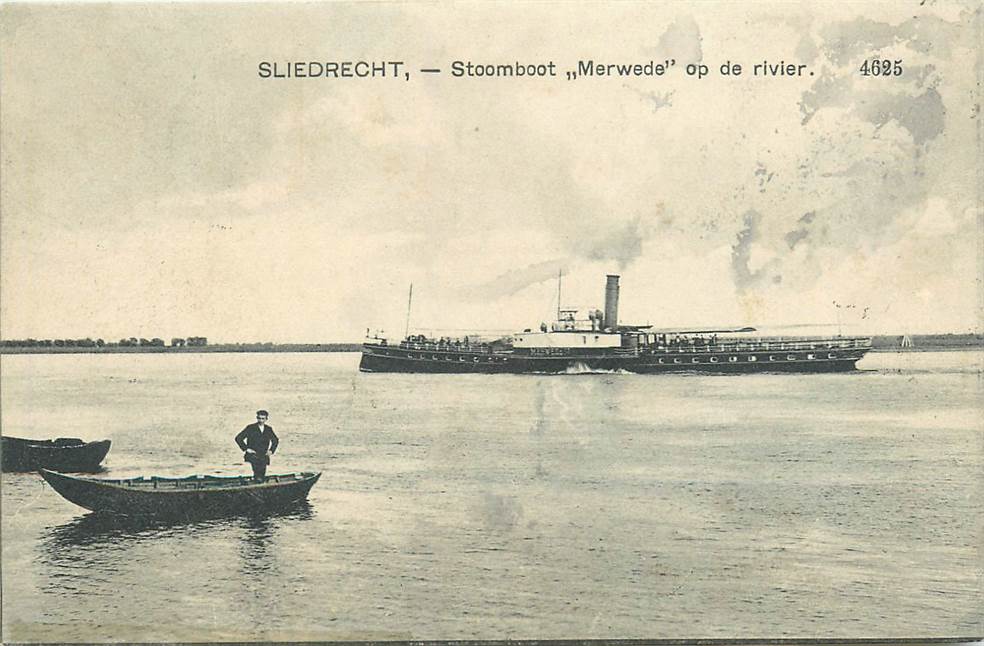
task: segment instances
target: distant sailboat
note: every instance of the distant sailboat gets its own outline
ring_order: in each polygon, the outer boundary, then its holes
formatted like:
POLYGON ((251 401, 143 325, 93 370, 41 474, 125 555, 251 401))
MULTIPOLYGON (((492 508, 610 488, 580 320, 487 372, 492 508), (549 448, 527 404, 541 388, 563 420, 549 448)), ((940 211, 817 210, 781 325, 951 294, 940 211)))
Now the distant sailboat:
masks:
POLYGON ((901 349, 905 349, 909 350, 913 349, 914 345, 909 335, 906 334, 902 336, 901 344, 900 345, 901 349))

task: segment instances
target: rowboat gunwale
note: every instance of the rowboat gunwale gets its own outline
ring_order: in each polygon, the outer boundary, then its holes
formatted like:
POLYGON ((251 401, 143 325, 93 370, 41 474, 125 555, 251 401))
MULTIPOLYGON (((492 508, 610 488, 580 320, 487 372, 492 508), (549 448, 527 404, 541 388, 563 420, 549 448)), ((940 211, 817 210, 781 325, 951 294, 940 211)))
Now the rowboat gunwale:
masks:
POLYGON ((141 476, 130 478, 112 479, 81 477, 43 468, 39 470, 43 478, 46 473, 68 480, 126 492, 170 493, 194 491, 199 492, 216 492, 247 491, 268 488, 276 488, 296 485, 320 478, 322 472, 297 472, 286 474, 275 474, 266 476, 263 482, 256 481, 250 476, 236 475, 232 476, 196 475, 181 477, 152 476, 148 477, 141 476), (152 485, 156 483, 172 484, 176 485, 185 484, 190 486, 158 487, 152 485), (281 480, 290 476, 290 480, 281 480), (192 486, 208 484, 208 486, 192 486))

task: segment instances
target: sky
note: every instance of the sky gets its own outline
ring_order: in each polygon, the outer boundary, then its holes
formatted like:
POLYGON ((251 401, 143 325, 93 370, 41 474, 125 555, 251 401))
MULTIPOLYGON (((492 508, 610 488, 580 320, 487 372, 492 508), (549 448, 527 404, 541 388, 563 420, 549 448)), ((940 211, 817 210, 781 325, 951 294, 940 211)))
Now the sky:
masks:
POLYGON ((517 330, 552 320, 561 270, 563 306, 603 307, 605 274, 621 275, 620 321, 670 327, 749 325, 793 334, 801 325, 868 335, 982 330, 982 257, 980 89, 982 16, 976 3, 919 3, 543 3, 115 4, 7 4, 0 7, 0 338, 208 337, 211 342, 357 342, 369 328, 400 337, 406 324, 408 287, 413 283, 413 331, 517 330), (452 78, 450 61, 555 63, 562 72, 585 60, 612 62, 677 61, 662 78, 452 78), (413 77, 404 79, 261 79, 256 70, 261 61, 345 61, 403 61, 413 77), (806 64, 806 76, 769 78, 750 74, 762 60, 806 64), (863 77, 858 68, 871 57, 903 61, 899 77, 863 77), (709 74, 699 80, 685 73, 687 63, 708 65, 709 74), (727 61, 744 65, 740 78, 717 73, 727 61))

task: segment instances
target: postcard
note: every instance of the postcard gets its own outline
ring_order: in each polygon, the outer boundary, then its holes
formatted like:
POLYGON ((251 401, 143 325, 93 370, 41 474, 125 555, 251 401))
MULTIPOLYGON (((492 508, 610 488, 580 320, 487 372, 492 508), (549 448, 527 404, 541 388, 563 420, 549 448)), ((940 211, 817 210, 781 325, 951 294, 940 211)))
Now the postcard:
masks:
POLYGON ((7 3, 0 5, 0 409, 2 413, 2 640, 6 642, 204 642, 522 640, 978 640, 984 633, 981 545, 984 331, 980 5, 971 1, 907 0, 898 2, 639 2, 7 3))

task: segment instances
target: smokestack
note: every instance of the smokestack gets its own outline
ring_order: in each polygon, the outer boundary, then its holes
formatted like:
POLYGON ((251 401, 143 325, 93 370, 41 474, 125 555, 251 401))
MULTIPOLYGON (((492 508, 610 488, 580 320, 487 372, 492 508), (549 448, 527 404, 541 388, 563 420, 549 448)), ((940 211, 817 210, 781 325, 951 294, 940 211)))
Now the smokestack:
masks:
POLYGON ((605 306, 604 327, 609 329, 616 330, 618 325, 618 308, 619 286, 619 275, 608 275, 607 278, 605 294, 605 306))

